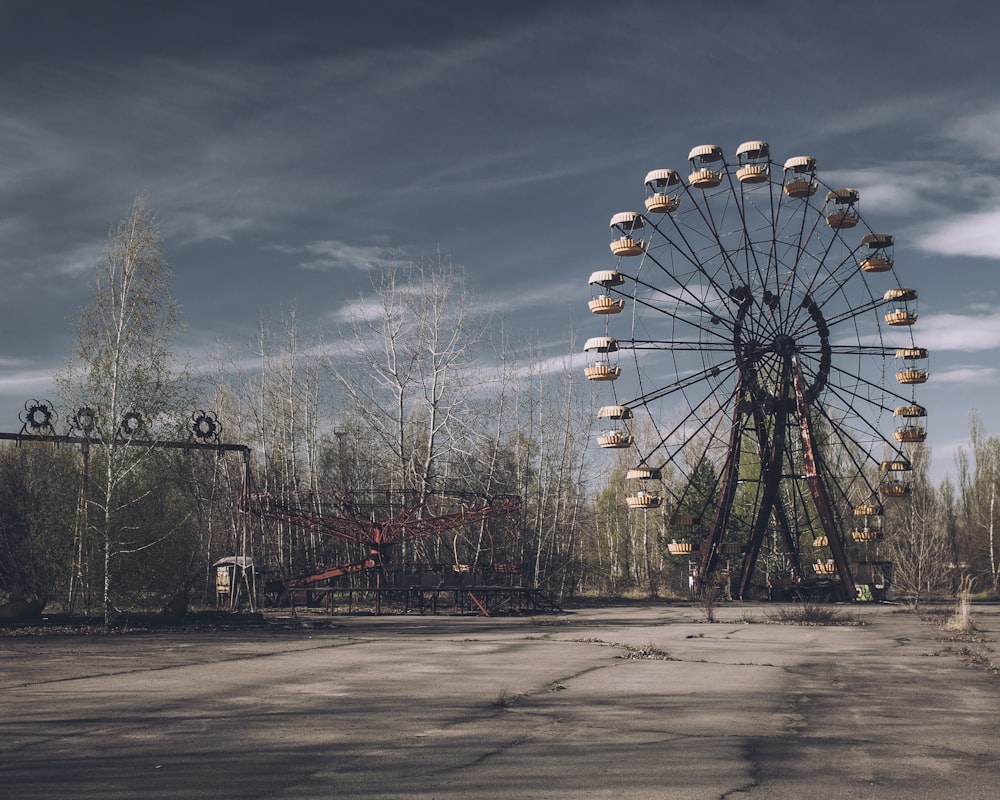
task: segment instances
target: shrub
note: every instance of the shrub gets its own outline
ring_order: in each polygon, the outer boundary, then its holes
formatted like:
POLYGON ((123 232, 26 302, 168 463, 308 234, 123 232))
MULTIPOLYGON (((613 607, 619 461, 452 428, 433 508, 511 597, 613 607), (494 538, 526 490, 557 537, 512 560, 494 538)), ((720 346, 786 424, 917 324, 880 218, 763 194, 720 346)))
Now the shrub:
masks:
POLYGON ((857 625, 864 624, 852 614, 847 614, 841 609, 832 606, 809 603, 804 603, 800 605, 784 606, 767 615, 770 621, 782 624, 791 624, 809 626, 857 625))

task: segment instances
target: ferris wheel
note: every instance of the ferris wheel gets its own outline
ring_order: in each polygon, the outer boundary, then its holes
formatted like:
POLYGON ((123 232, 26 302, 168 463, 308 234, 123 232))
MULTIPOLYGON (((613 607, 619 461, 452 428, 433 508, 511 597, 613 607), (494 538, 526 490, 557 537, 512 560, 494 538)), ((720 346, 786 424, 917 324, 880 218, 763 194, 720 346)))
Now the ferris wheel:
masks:
POLYGON ((738 563, 735 594, 749 598, 762 551, 780 562, 789 582, 839 577, 843 597, 857 592, 851 564, 863 560, 881 537, 882 501, 910 494, 911 449, 926 439, 926 410, 915 401, 914 388, 928 379, 927 350, 914 344, 912 332, 917 316, 917 291, 899 284, 893 263, 893 236, 872 230, 859 213, 860 195, 856 189, 829 186, 819 177, 815 158, 800 155, 777 164, 764 141, 749 141, 738 146, 733 163, 716 144, 692 148, 687 179, 674 169, 655 169, 646 174, 645 212, 617 212, 611 219, 613 266, 592 273, 590 311, 605 321, 604 333, 585 342, 587 379, 607 384, 613 400, 599 410, 599 446, 635 453, 626 477, 629 508, 661 514, 672 554, 690 556, 693 576, 704 585, 726 563, 738 563))

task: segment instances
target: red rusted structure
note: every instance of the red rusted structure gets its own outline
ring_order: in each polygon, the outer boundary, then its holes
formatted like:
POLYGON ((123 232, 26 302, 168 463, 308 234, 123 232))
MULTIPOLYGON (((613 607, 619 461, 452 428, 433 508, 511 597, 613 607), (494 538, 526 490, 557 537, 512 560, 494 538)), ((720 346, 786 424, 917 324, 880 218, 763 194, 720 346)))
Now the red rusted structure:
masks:
MULTIPOLYGON (((367 551, 363 558, 320 568, 284 581, 286 590, 303 592, 335 578, 370 570, 377 570, 377 589, 381 586, 382 571, 386 564, 388 546, 435 536, 490 519, 516 514, 521 509, 521 497, 510 494, 487 495, 482 493, 432 491, 420 493, 391 490, 362 490, 344 493, 320 492, 261 493, 254 496, 248 505, 249 510, 262 518, 281 522, 301 529, 362 546, 367 551)), ((382 593, 376 592, 377 603, 382 593)))

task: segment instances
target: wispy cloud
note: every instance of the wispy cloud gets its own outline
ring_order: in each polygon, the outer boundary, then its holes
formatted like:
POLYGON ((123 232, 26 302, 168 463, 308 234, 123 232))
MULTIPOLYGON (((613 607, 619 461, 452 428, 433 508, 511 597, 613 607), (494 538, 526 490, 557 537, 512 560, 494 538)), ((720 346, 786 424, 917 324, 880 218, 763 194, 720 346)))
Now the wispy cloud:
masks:
POLYGON ((850 170, 836 170, 820 173, 823 180, 831 185, 852 187, 859 191, 861 212, 870 218, 872 212, 891 214, 904 214, 924 209, 937 208, 940 201, 940 187, 946 180, 954 187, 956 177, 954 168, 943 162, 920 162, 906 161, 893 164, 891 168, 881 167, 850 170))
POLYGON ((1000 370, 996 367, 974 366, 956 366, 940 371, 934 371, 930 374, 935 386, 943 384, 956 384, 982 386, 994 386, 1000 383, 1000 370))
POLYGON ((996 259, 1000 259, 1000 236, 996 235, 1000 227, 1000 207, 952 216, 930 226, 928 230, 915 238, 916 245, 927 252, 951 256, 958 255, 996 259))
POLYGON ((51 393, 53 389, 52 370, 34 368, 17 370, 0 376, 0 395, 13 395, 21 398, 18 402, 23 403, 29 396, 38 396, 51 393))
POLYGON ((183 208, 171 208, 169 216, 169 224, 163 227, 163 233, 182 244, 212 241, 232 241, 237 235, 254 229, 258 223, 256 218, 250 215, 225 213, 217 208, 211 213, 183 208))
POLYGON ((975 114, 958 117, 945 127, 944 135, 963 146, 971 149, 974 154, 988 159, 1000 160, 1000 109, 992 109, 975 114))
POLYGON ((342 270, 355 270, 368 271, 388 262, 400 260, 401 250, 380 245, 354 245, 338 240, 322 240, 299 246, 291 246, 277 245, 273 248, 280 252, 303 257, 298 266, 303 269, 323 271, 342 270))
POLYGON ((999 349, 1000 345, 1000 310, 995 308, 980 313, 958 314, 949 313, 921 315, 919 319, 919 338, 935 351, 950 351, 973 352, 999 349))
POLYGON ((516 376, 520 378, 527 378, 559 374, 569 371, 578 371, 582 377, 584 366, 592 360, 592 355, 581 352, 579 353, 565 353, 535 360, 528 360, 514 370, 516 376))
POLYGON ((941 151, 948 161, 902 162, 895 164, 891 171, 875 170, 844 174, 863 186, 862 199, 874 199, 890 210, 904 212, 934 207, 937 212, 930 223, 912 237, 913 244, 926 252, 940 255, 1000 259, 1000 238, 996 235, 1000 226, 1000 183, 993 169, 984 168, 990 162, 1000 160, 1000 109, 993 108, 978 113, 957 116, 941 128, 940 135, 952 144, 941 151), (940 217, 940 208, 967 206, 970 199, 980 207, 940 217), (960 202, 949 202, 949 195, 942 192, 951 193, 952 198, 961 198, 960 202))
MULTIPOLYGON (((914 332, 914 337, 918 346, 926 346, 933 353, 946 351, 957 352, 979 352, 1000 349, 1000 308, 983 304, 975 304, 968 313, 919 314, 918 325, 914 332)), ((873 333, 860 337, 861 344, 874 346, 911 347, 908 333, 896 329, 888 328, 880 335, 873 333)), ((836 345, 850 346, 858 341, 846 335, 833 341, 836 345)))
POLYGON ((106 256, 108 245, 107 240, 91 240, 77 243, 53 266, 59 275, 74 275, 84 273, 90 273, 99 261, 106 256))

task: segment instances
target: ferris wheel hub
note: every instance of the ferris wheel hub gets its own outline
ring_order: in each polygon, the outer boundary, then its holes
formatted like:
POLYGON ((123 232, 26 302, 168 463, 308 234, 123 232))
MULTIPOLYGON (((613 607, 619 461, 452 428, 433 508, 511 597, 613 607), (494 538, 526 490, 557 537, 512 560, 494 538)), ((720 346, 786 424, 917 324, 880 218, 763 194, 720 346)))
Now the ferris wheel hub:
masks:
POLYGON ((786 359, 791 357, 796 352, 796 344, 795 340, 792 336, 785 334, 780 334, 775 337, 772 345, 772 349, 774 353, 786 359))

